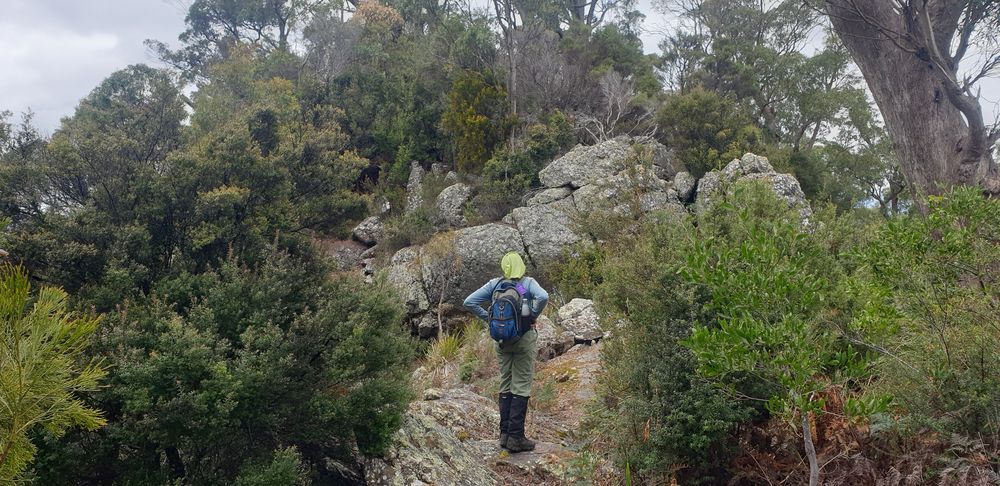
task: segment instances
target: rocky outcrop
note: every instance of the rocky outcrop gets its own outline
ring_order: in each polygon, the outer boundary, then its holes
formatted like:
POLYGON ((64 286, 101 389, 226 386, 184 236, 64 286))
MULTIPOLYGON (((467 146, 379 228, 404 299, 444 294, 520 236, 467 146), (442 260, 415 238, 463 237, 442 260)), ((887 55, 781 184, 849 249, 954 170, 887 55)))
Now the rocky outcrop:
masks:
POLYGON ((619 214, 646 213, 666 209, 671 205, 679 205, 679 201, 675 192, 669 182, 660 179, 652 169, 640 165, 631 167, 616 174, 583 187, 573 193, 575 207, 578 211, 587 212, 597 210, 610 210, 619 214))
POLYGON ((572 229, 570 220, 566 212, 550 205, 517 208, 512 211, 511 218, 513 222, 524 241, 526 253, 532 262, 548 262, 557 260, 562 257, 563 251, 580 242, 588 241, 572 229))
POLYGON ((563 156, 551 163, 539 172, 539 179, 545 187, 552 188, 567 186, 575 189, 604 178, 611 177, 625 168, 627 159, 632 152, 628 138, 616 138, 606 142, 591 146, 579 145, 563 156))
POLYGON ((352 232, 355 239, 364 244, 370 246, 374 246, 378 241, 382 239, 384 232, 384 225, 380 217, 376 216, 371 216, 362 221, 352 232))
POLYGON ((604 333, 600 325, 599 317, 591 300, 577 298, 572 300, 560 308, 558 312, 559 324, 567 331, 573 334, 575 341, 591 341, 602 338, 604 333))
MULTIPOLYGON (((607 211, 636 220, 661 215, 667 220, 688 215, 685 205, 692 202, 696 211, 703 212, 724 194, 742 181, 763 180, 792 207, 798 207, 806 220, 811 213, 799 185, 791 175, 776 173, 765 158, 749 154, 697 181, 688 172, 678 172, 673 152, 651 139, 620 137, 592 146, 578 146, 540 171, 539 178, 545 187, 527 198, 524 206, 513 209, 500 222, 465 228, 464 208, 474 190, 467 184, 455 182, 442 191, 435 202, 439 213, 450 227, 461 228, 437 236, 422 247, 402 250, 393 257, 389 269, 389 281, 402 289, 415 335, 427 337, 437 334, 437 315, 425 318, 425 314, 441 305, 464 317, 461 305, 465 296, 499 273, 499 260, 506 252, 515 251, 525 256, 531 275, 540 267, 559 260, 575 246, 593 244, 595 232, 579 225, 586 214, 595 211, 607 211)), ((604 335, 592 309, 558 321, 578 341, 591 341, 604 335)), ((411 169, 407 207, 411 209, 422 204, 421 182, 426 172, 415 162, 411 169)), ((362 224, 355 238, 368 242, 373 238, 364 229, 373 224, 362 224)), ((446 169, 439 165, 433 172, 439 176, 446 169)), ((557 354, 562 345, 545 348, 557 354)), ((441 311, 446 324, 453 317, 441 311)), ((570 304, 566 313, 582 303, 570 304)), ((554 338, 562 339, 562 329, 554 338)))
POLYGON ((407 185, 407 204, 405 209, 407 213, 414 211, 422 206, 423 202, 423 196, 422 181, 426 172, 418 162, 415 161, 411 163, 411 170, 407 185))
POLYGON ((414 247, 409 247, 398 251, 392 258, 387 271, 387 280, 398 290, 409 315, 417 315, 427 312, 430 308, 428 297, 424 287, 420 264, 419 249, 414 247))
POLYGON ((439 215, 450 227, 461 227, 466 225, 465 206, 471 199, 473 191, 472 187, 466 184, 460 183, 456 183, 442 190, 438 196, 436 202, 436 207, 439 215))
POLYGON ((695 193, 695 189, 697 185, 697 180, 693 175, 685 171, 683 171, 676 174, 673 180, 673 188, 676 192, 679 199, 682 203, 688 203, 692 201, 695 193))
POLYGON ((741 183, 745 181, 762 181, 792 208, 797 209, 804 222, 808 222, 812 212, 798 181, 791 175, 777 173, 766 158, 748 153, 741 158, 733 161, 720 171, 713 171, 706 174, 698 183, 694 209, 696 213, 700 214, 710 209, 723 194, 730 194, 741 183))
POLYGON ((502 484, 501 479, 492 469, 484 466, 492 456, 498 456, 499 450, 493 441, 470 439, 494 436, 499 417, 495 403, 486 398, 464 389, 434 390, 432 399, 413 402, 406 414, 401 428, 393 437, 393 442, 384 458, 369 459, 365 465, 365 480, 368 485, 377 486, 451 485, 462 486, 485 486, 502 484))

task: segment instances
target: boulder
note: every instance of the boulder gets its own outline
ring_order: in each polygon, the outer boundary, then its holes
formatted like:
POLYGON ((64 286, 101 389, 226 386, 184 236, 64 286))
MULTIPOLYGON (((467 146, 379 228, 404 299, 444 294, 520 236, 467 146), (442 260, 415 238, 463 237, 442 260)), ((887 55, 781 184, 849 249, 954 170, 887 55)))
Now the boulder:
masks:
POLYGON ((409 315, 417 315, 430 310, 429 300, 427 296, 423 282, 420 264, 419 249, 415 247, 408 247, 400 250, 391 258, 387 273, 387 281, 397 289, 409 315))
POLYGON ((552 188, 567 186, 578 188, 598 180, 612 176, 622 170, 628 157, 632 153, 630 139, 624 137, 620 137, 591 146, 579 145, 566 154, 552 162, 539 172, 539 179, 545 187, 552 188))
POLYGON ((677 173, 674 177, 673 182, 673 188, 677 193, 679 200, 683 203, 687 203, 692 201, 697 184, 697 180, 693 175, 685 171, 677 173))
POLYGON ((576 341, 590 341, 602 338, 604 333, 600 325, 599 318, 593 303, 591 300, 577 298, 562 306, 558 311, 559 323, 564 329, 572 333, 576 341))
POLYGON ((439 325, 436 312, 431 311, 423 315, 417 323, 416 330, 417 336, 422 339, 428 339, 438 335, 438 327, 439 325))
MULTIPOLYGON (((515 228, 505 224, 494 223, 456 230, 448 235, 440 235, 422 249, 421 258, 421 272, 430 300, 436 303, 444 295, 443 302, 460 308, 466 296, 483 285, 490 279, 500 275, 500 261, 503 255, 511 251, 516 251, 525 256, 525 247, 520 234, 515 228)), ((530 261, 526 261, 530 272, 533 267, 530 261)))
POLYGON ((664 146, 653 139, 646 137, 630 137, 622 136, 591 146, 579 145, 563 156, 552 162, 539 172, 539 179, 546 188, 557 188, 567 186, 576 189, 620 173, 635 159, 636 153, 632 146, 642 146, 651 162, 651 170, 660 179, 669 181, 677 172, 676 165, 672 152, 664 146))
POLYGON ((560 187, 556 188, 545 189, 535 194, 528 199, 527 206, 534 206, 545 205, 569 198, 573 192, 569 187, 560 187))
POLYGON ((575 209, 580 211, 611 210, 620 214, 630 214, 637 210, 642 213, 664 209, 679 202, 676 193, 667 182, 657 177, 652 169, 640 165, 620 172, 611 177, 596 181, 575 191, 573 195, 575 209))
POLYGON ((442 163, 432 163, 431 168, 431 172, 434 176, 439 177, 444 177, 448 171, 446 165, 442 163))
POLYGON ((575 343, 575 337, 573 333, 565 330, 554 325, 548 317, 544 316, 540 316, 534 325, 538 335, 537 344, 538 360, 545 361, 552 359, 563 354, 571 348, 575 343))
POLYGON ((453 485, 458 486, 487 486, 503 484, 493 469, 484 465, 499 453, 495 440, 485 441, 465 440, 469 437, 494 437, 499 417, 494 401, 462 389, 443 389, 434 400, 421 400, 413 402, 404 416, 402 426, 393 436, 391 445, 383 458, 366 459, 364 471, 366 484, 375 486, 453 485))
POLYGON ((444 179, 446 183, 448 183, 453 184, 459 182, 459 176, 457 172, 453 171, 449 171, 445 174, 444 179))
POLYGON ((540 265, 561 258, 565 249, 577 243, 587 241, 571 227, 571 222, 567 213, 549 205, 517 208, 510 213, 517 230, 523 238, 526 251, 532 262, 540 265))
POLYGON ((322 245, 324 252, 336 263, 338 271, 349 271, 357 268, 361 265, 364 258, 363 256, 367 249, 364 245, 355 241, 346 240, 329 242, 322 245))
POLYGON ((357 226, 354 229, 352 233, 354 238, 364 244, 370 246, 374 246, 384 236, 384 222, 377 216, 370 216, 364 220, 357 226))
POLYGON ((447 224, 453 227, 460 227, 467 225, 465 214, 465 206, 472 197, 472 187, 466 184, 458 183, 450 186, 441 191, 437 198, 436 205, 439 214, 447 224))
POLYGON ((407 185, 407 203, 405 211, 408 213, 414 211, 423 205, 423 195, 422 180, 426 172, 418 162, 415 161, 411 163, 411 170, 407 185))
POLYGON ((675 177, 681 165, 676 159, 674 152, 663 145, 652 139, 640 139, 651 151, 652 161, 652 167, 654 172, 659 179, 666 180, 670 180, 675 177))
POLYGON ((803 222, 807 224, 812 212, 798 181, 791 175, 777 173, 766 158, 748 153, 743 158, 734 160, 720 171, 712 171, 708 173, 698 182, 695 203, 695 212, 701 214, 708 210, 725 194, 730 194, 739 183, 746 181, 762 181, 774 191, 789 207, 798 209, 803 222))

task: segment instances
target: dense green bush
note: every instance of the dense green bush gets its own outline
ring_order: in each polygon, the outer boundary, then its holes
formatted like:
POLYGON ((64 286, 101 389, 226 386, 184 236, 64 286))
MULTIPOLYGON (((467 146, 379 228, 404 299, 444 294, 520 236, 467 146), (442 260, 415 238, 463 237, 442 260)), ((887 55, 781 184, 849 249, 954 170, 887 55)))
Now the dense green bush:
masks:
MULTIPOLYGON (((879 368, 881 387, 896 398, 896 403, 905 413, 900 424, 913 431, 932 430, 978 438, 988 443, 994 452, 1000 450, 1000 281, 1000 200, 983 198, 977 190, 963 189, 945 196, 931 198, 928 216, 912 215, 892 219, 877 232, 870 245, 861 254, 865 267, 858 289, 871 296, 870 318, 888 320, 896 332, 872 343, 875 348, 887 350, 879 368)), ((993 466, 1000 467, 994 455, 993 466)))
POLYGON ((486 162, 503 143, 509 134, 511 123, 507 110, 507 99, 505 90, 499 83, 496 75, 491 72, 482 73, 469 70, 455 80, 450 92, 448 105, 441 118, 443 131, 450 139, 454 152, 455 167, 462 173, 479 173, 486 162))
MULTIPOLYGON (((867 374, 866 354, 852 347, 841 331, 847 328, 859 302, 845 291, 846 277, 858 264, 843 255, 860 242, 863 225, 839 219, 829 211, 818 211, 809 227, 804 227, 800 216, 760 183, 741 184, 708 211, 682 222, 673 218, 646 227, 634 242, 629 237, 606 251, 596 291, 600 304, 611 311, 610 323, 622 318, 622 326, 606 344, 603 358, 607 371, 601 389, 608 409, 602 411, 621 454, 619 459, 644 478, 672 474, 684 483, 717 482, 725 478, 737 427, 768 412, 792 419, 796 410, 817 410, 823 407, 818 394, 835 382, 849 385, 867 374)), ((855 411, 871 414, 883 401, 859 401, 855 411)), ((588 268, 590 257, 585 255, 563 268, 588 268)), ((581 272, 563 271, 567 277, 581 272)))
POLYGON ((748 152, 759 152, 762 145, 762 133, 747 113, 745 108, 738 103, 715 92, 697 88, 689 92, 669 95, 657 115, 657 122, 661 129, 657 136, 661 142, 675 150, 689 172, 698 177, 709 171, 719 168, 748 152))
POLYGON ((110 425, 95 435, 71 435, 66 441, 51 441, 35 472, 41 482, 80 482, 97 474, 107 482, 163 483, 178 479, 197 484, 226 484, 238 477, 246 483, 249 473, 271 475, 291 460, 282 449, 296 445, 303 465, 313 480, 336 482, 340 473, 330 464, 351 462, 355 448, 368 455, 381 452, 400 421, 409 393, 406 370, 413 353, 401 325, 402 311, 394 294, 382 283, 357 292, 361 282, 355 277, 326 281, 322 272, 276 250, 268 254, 263 267, 251 268, 232 260, 215 271, 163 285, 171 291, 132 302, 110 315, 92 352, 114 366, 107 388, 95 395, 95 402, 109 413, 110 425))
POLYGON ((752 416, 751 408, 732 399, 697 375, 695 356, 680 343, 689 336, 692 328, 712 319, 704 307, 710 297, 682 278, 679 273, 685 262, 685 254, 693 247, 696 230, 691 221, 680 223, 669 222, 653 225, 636 241, 621 242, 621 251, 613 248, 608 251, 601 269, 602 282, 597 289, 597 301, 612 322, 622 319, 622 325, 604 345, 602 363, 606 370, 599 381, 603 407, 598 413, 600 426, 613 442, 622 468, 628 465, 635 475, 655 483, 654 477, 667 478, 676 469, 678 480, 686 484, 722 482, 727 475, 725 467, 734 451, 733 430, 752 416))

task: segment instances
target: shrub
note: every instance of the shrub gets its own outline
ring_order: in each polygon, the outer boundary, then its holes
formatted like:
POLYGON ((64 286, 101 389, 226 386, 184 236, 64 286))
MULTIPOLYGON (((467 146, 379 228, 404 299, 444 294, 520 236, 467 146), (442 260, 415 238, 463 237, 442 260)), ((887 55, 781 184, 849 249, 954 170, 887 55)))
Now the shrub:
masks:
POLYGON ((270 263, 257 268, 231 261, 196 285, 171 287, 182 296, 186 288, 195 295, 183 297, 191 306, 184 308, 155 295, 134 301, 109 314, 93 352, 114 366, 107 388, 94 395, 101 407, 116 412, 115 424, 94 435, 74 435, 58 442, 47 438, 45 459, 34 472, 41 483, 77 483, 98 473, 110 482, 156 484, 178 481, 202 484, 220 484, 257 477, 301 476, 281 444, 295 444, 313 482, 341 482, 336 462, 351 458, 357 452, 379 455, 400 423, 410 396, 407 368, 413 355, 409 339, 402 326, 403 310, 386 282, 365 287, 356 275, 328 280, 316 268, 297 265, 289 256, 277 253, 264 260, 270 263))
POLYGON ((683 266, 686 252, 692 247, 695 229, 689 220, 679 224, 667 223, 650 226, 637 241, 610 248, 600 270, 603 280, 597 288, 597 301, 612 321, 620 319, 624 322, 604 344, 601 361, 606 371, 599 379, 599 393, 602 399, 596 421, 614 444, 618 463, 651 482, 676 470, 678 481, 688 484, 722 482, 726 476, 725 467, 734 450, 730 434, 736 426, 751 417, 749 407, 734 401, 696 375, 696 358, 680 343, 698 323, 710 320, 704 309, 708 296, 681 278, 678 272, 683 266))
POLYGON ((669 95, 657 116, 657 124, 664 129, 658 133, 658 139, 676 151, 679 159, 683 161, 688 171, 697 177, 722 166, 747 152, 760 151, 762 135, 745 109, 735 102, 711 91, 699 87, 687 93, 669 95))
POLYGON ((441 119, 443 131, 451 140, 457 169, 463 173, 478 173, 497 147, 503 142, 509 132, 510 124, 507 113, 507 97, 505 91, 498 83, 495 75, 491 72, 482 73, 474 71, 466 71, 454 81, 450 92, 448 105, 441 119))
POLYGON ((913 215, 892 219, 876 233, 870 246, 860 253, 865 267, 858 291, 870 295, 869 312, 873 319, 887 319, 898 333, 885 335, 871 343, 874 348, 887 350, 879 366, 882 386, 906 412, 900 424, 914 430, 929 429, 980 438, 992 447, 995 454, 1000 448, 1000 278, 1000 200, 983 198, 975 189, 962 189, 944 196, 931 198, 928 216, 913 215))
POLYGON ((528 127, 526 139, 520 142, 513 148, 501 150, 485 164, 482 171, 483 183, 474 202, 478 214, 473 219, 479 222, 497 221, 514 208, 521 204, 521 200, 528 189, 539 185, 538 173, 547 163, 570 147, 575 140, 573 134, 572 125, 566 116, 557 111, 544 118, 542 122, 528 127))

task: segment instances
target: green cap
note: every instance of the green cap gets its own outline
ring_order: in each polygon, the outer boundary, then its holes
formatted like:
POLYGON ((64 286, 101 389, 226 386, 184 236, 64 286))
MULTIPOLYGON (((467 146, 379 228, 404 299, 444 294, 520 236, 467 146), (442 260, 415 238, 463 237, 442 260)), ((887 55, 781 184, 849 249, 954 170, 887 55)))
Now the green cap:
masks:
POLYGON ((504 276, 509 279, 515 279, 523 277, 526 270, 525 265, 520 255, 515 252, 509 252, 501 259, 501 266, 504 276))

